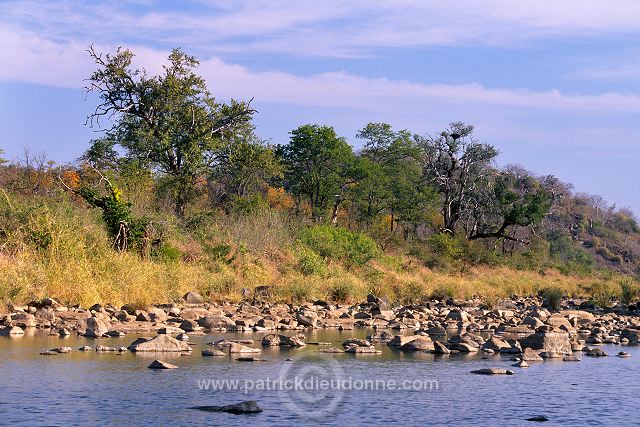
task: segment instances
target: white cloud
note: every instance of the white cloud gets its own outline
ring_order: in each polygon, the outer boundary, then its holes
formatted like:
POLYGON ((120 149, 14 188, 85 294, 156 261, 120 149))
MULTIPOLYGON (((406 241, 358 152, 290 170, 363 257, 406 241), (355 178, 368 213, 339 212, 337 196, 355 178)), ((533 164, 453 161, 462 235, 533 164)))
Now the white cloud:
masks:
POLYGON ((168 2, 90 2, 14 0, 0 3, 0 20, 4 25, 31 28, 51 39, 64 40, 74 39, 89 42, 119 43, 125 40, 131 43, 180 45, 201 53, 211 54, 222 51, 244 54, 248 50, 314 56, 355 56, 371 54, 375 48, 468 45, 485 45, 518 46, 540 38, 603 37, 625 34, 637 34, 640 30, 640 2, 633 0, 570 0, 542 2, 538 0, 458 0, 451 2, 436 0, 398 0, 391 2, 364 0, 345 1, 257 0, 204 2, 180 2, 181 10, 168 9, 168 2))
MULTIPOLYGON (((465 105, 488 105, 500 107, 588 113, 593 112, 609 112, 640 113, 640 97, 634 94, 606 93, 595 95, 565 94, 557 90, 537 91, 522 89, 488 88, 477 83, 457 84, 422 84, 384 78, 368 78, 344 72, 335 72, 304 76, 298 76, 284 72, 254 72, 243 66, 228 63, 216 58, 202 60, 199 70, 215 94, 223 98, 247 99, 253 97, 260 103, 267 102, 296 105, 346 108, 359 110, 380 111, 401 108, 409 108, 435 102, 465 105)), ((0 67, 0 79, 22 81, 48 85, 80 88, 95 67, 85 50, 87 46, 77 42, 56 43, 27 32, 15 32, 0 28, 0 49, 2 56, 0 67)), ((153 71, 159 70, 167 53, 148 48, 133 46, 137 63, 153 71)), ((109 50, 106 44, 97 49, 109 50)))

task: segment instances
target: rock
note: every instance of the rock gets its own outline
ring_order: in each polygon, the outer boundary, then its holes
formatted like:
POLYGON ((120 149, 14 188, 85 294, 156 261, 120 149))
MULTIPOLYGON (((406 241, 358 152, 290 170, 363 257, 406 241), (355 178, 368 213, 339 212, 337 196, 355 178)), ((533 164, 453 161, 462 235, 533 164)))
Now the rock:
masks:
POLYGON ((157 334, 168 334, 166 335, 179 334, 186 332, 180 328, 171 326, 168 326, 158 329, 157 334))
POLYGON ((522 368, 528 368, 530 365, 525 361, 523 360, 521 360, 511 365, 512 366, 522 368))
POLYGON ((187 342, 189 341, 189 337, 186 333, 182 333, 178 335, 177 334, 176 339, 177 339, 181 341, 187 342))
POLYGON ((455 343, 449 344, 449 348, 450 350, 454 350, 465 353, 474 353, 478 352, 478 348, 466 342, 459 342, 455 343))
POLYGON ((264 359, 260 359, 253 357, 240 357, 235 359, 236 361, 245 362, 260 362, 267 361, 264 359))
POLYGON ((225 412, 233 414, 251 414, 260 413, 264 411, 259 407, 255 401, 245 401, 237 404, 224 406, 195 406, 188 409, 192 409, 209 412, 225 412))
POLYGON ((492 336, 486 343, 482 345, 481 349, 484 351, 489 349, 495 352, 501 352, 501 349, 511 349, 511 346, 505 341, 496 336, 492 336))
POLYGON ((187 343, 183 342, 165 334, 160 334, 155 337, 150 339, 148 338, 140 338, 133 342, 128 348, 130 350, 136 352, 187 352, 192 350, 187 343))
POLYGON ((370 347, 364 347, 353 345, 349 347, 343 352, 347 353, 356 354, 380 354, 383 352, 372 346, 370 347))
POLYGON ((393 335, 385 331, 384 331, 380 333, 369 334, 371 335, 367 336, 367 340, 373 343, 386 343, 390 342, 393 338, 393 335))
POLYGON ((265 335, 261 341, 262 346, 273 346, 296 347, 302 347, 306 345, 299 336, 289 336, 277 334, 269 334, 265 335))
POLYGON ((480 369, 471 371, 471 373, 475 374, 484 375, 515 375, 514 371, 504 369, 500 368, 482 368, 484 369, 480 369))
POLYGON ((522 354, 521 359, 528 362, 541 362, 544 360, 539 354, 539 353, 530 348, 525 348, 522 354))
POLYGON ((628 358, 632 355, 626 352, 622 351, 617 354, 617 357, 624 358, 628 358))
POLYGON ((110 336, 111 337, 121 337, 126 335, 124 332, 115 330, 110 330, 112 331, 108 331, 106 335, 110 336))
POLYGON ((568 362, 578 362, 582 360, 577 356, 573 355, 572 355, 568 355, 563 357, 563 361, 568 362))
POLYGON ((451 352, 445 345, 438 341, 435 341, 433 342, 434 346, 434 353, 437 354, 450 354, 451 352))
POLYGON ((225 357, 228 355, 224 352, 219 350, 211 349, 204 349, 206 350, 202 350, 201 355, 207 357, 225 357))
POLYGON ((38 353, 41 355, 51 356, 52 355, 56 355, 61 354, 56 351, 52 350, 48 350, 38 353))
POLYGON ((179 367, 178 366, 162 361, 158 360, 154 360, 148 367, 150 369, 176 369, 179 367))
POLYGON ((110 329, 109 323, 102 319, 94 317, 83 319, 78 320, 78 329, 81 335, 87 337, 96 338, 100 338, 104 336, 110 329))
POLYGON ((134 316, 130 315, 127 311, 123 310, 118 310, 114 315, 114 316, 118 321, 123 322, 129 322, 134 320, 135 318, 134 316))
POLYGON ((329 348, 317 350, 318 353, 328 353, 332 354, 345 353, 345 351, 341 349, 335 347, 331 347, 329 348))
POLYGON ((594 348, 584 354, 588 355, 586 356, 593 357, 605 357, 609 355, 601 349, 599 348, 594 348))
POLYGON ((115 348, 103 345, 99 345, 95 347, 95 351, 98 352, 116 352, 119 350, 115 348))
POLYGON ((136 314, 135 320, 141 322, 151 322, 151 318, 149 314, 146 311, 138 310, 136 314))
POLYGON ((192 320, 185 320, 180 324, 179 328, 186 332, 191 332, 198 331, 202 329, 196 321, 192 320))
POLYGON ((621 333, 620 336, 621 339, 627 339, 630 344, 638 344, 640 341, 640 330, 636 329, 625 328, 621 333))
POLYGON ((362 339, 354 338, 349 338, 342 343, 342 346, 346 348, 347 347, 355 346, 362 347, 370 347, 372 346, 370 342, 366 340, 362 339))
POLYGON ((204 304, 204 300, 202 296, 197 292, 195 291, 191 291, 184 295, 183 299, 184 299, 187 304, 192 304, 197 305, 204 304))
POLYGON ((84 346, 80 348, 79 347, 79 351, 88 352, 88 351, 92 351, 93 349, 89 346, 84 346))
POLYGON ((400 349, 404 351, 430 351, 435 349, 434 344, 432 340, 427 336, 417 336, 416 338, 402 345, 400 349))
POLYGON ((235 322, 229 318, 225 316, 221 315, 208 315, 198 320, 198 325, 205 329, 212 330, 225 330, 228 328, 235 326, 235 322))
POLYGON ((562 354, 571 354, 572 351, 571 344, 568 333, 563 331, 551 331, 542 329, 546 327, 541 327, 537 332, 525 338, 519 340, 522 348, 528 347, 535 350, 540 350, 562 354))
POLYGON ((259 353, 263 350, 256 348, 250 347, 240 344, 233 342, 232 341, 229 345, 229 353, 232 354, 244 354, 259 353))
POLYGON ((543 351, 538 354, 544 359, 562 358, 565 356, 561 353, 560 353, 553 351, 543 351))
POLYGON ((72 348, 70 347, 59 347, 51 350, 52 351, 62 354, 70 353, 72 350, 72 348))
POLYGON ((66 328, 60 328, 58 331, 58 335, 61 336, 70 336, 71 334, 71 332, 66 328))
POLYGON ((317 323, 317 317, 312 315, 311 316, 309 312, 302 313, 298 312, 296 315, 296 321, 300 324, 304 326, 311 327, 315 327, 317 323))
POLYGON ((529 418, 526 419, 526 421, 537 422, 545 422, 550 420, 545 416, 541 415, 542 416, 536 416, 529 418))
POLYGON ((13 326, 6 329, 6 335, 11 336, 20 336, 25 334, 25 331, 21 328, 17 326, 13 326))

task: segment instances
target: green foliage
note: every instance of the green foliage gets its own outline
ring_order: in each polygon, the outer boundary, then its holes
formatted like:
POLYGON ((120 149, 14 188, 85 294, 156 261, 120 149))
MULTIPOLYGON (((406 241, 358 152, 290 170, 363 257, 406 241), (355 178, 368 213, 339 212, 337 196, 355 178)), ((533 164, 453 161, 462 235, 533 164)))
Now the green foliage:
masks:
POLYGON ((300 241, 323 257, 342 261, 349 265, 363 265, 372 259, 376 258, 380 253, 378 246, 370 237, 362 233, 352 232, 344 228, 325 225, 310 227, 301 232, 300 241))
POLYGON ((344 303, 348 301, 353 295, 353 289, 354 287, 352 283, 348 281, 339 281, 331 286, 329 295, 330 299, 338 303, 344 303))
POLYGON ((448 233, 437 233, 427 238, 427 245, 435 256, 443 258, 446 260, 451 261, 458 259, 463 255, 463 249, 462 249, 459 241, 453 236, 448 233))
POLYGON ((285 166, 285 188, 301 201, 309 204, 314 219, 319 221, 331 205, 337 201, 345 191, 348 184, 354 179, 355 169, 355 158, 351 147, 344 138, 338 137, 332 127, 313 125, 304 125, 292 131, 290 140, 287 145, 277 147, 277 153, 285 166))
POLYGON ((632 279, 626 279, 620 282, 621 293, 620 294, 620 301, 624 304, 629 304, 636 301, 640 296, 640 286, 637 282, 632 279))
POLYGON ((327 265, 322 257, 314 251, 303 247, 298 252, 298 258, 296 266, 297 270, 306 275, 310 275, 325 276, 327 273, 327 265))
POLYGON ((87 154, 88 160, 100 165, 117 163, 117 146, 124 148, 126 159, 144 161, 147 167, 157 170, 166 175, 165 185, 175 203, 175 212, 183 217, 185 207, 199 192, 197 181, 213 163, 218 154, 227 141, 223 136, 248 127, 252 111, 247 104, 232 101, 228 104, 217 103, 208 91, 204 80, 194 72, 199 63, 195 58, 186 54, 179 49, 174 49, 168 57, 169 64, 161 75, 151 76, 144 70, 132 67, 133 52, 119 49, 115 54, 97 54, 92 47, 89 51, 98 68, 91 76, 89 90, 97 93, 100 101, 91 119, 91 124, 97 124, 101 117, 108 116, 116 123, 107 130, 104 137, 95 141, 87 154))
POLYGON ((106 179, 105 184, 109 193, 103 196, 95 189, 84 186, 73 192, 85 200, 89 206, 102 209, 102 217, 106 225, 109 234, 113 240, 114 247, 119 250, 125 250, 129 248, 140 248, 143 244, 147 223, 146 219, 134 218, 131 213, 131 203, 125 201, 120 190, 114 186, 106 179))
POLYGON ((591 284, 587 289, 591 297, 590 301, 595 305, 601 308, 605 308, 609 307, 616 296, 608 284, 601 281, 598 281, 591 284))
POLYGON ((395 297, 396 302, 402 304, 411 304, 422 301, 425 297, 424 290, 420 283, 413 281, 403 284, 392 287, 395 297))
POLYGON ((553 286, 545 288, 540 292, 544 300, 544 305, 552 311, 558 311, 560 308, 562 299, 564 296, 564 290, 558 287, 553 286))
POLYGON ((176 262, 180 261, 181 257, 181 253, 179 249, 167 243, 165 243, 153 250, 152 254, 153 258, 162 262, 176 262))

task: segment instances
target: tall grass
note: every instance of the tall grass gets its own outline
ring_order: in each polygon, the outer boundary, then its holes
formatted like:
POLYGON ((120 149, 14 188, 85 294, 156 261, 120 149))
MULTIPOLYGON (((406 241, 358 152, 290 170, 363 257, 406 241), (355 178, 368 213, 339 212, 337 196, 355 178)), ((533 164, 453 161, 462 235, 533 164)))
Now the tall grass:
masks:
POLYGON ((522 271, 504 267, 473 267, 462 274, 452 274, 427 268, 422 262, 405 255, 377 254, 374 247, 343 231, 335 239, 330 229, 312 235, 314 247, 309 247, 298 239, 304 226, 280 212, 266 211, 248 216, 210 217, 191 227, 171 226, 167 234, 165 255, 142 259, 137 253, 119 253, 114 250, 97 212, 88 209, 63 195, 55 198, 23 200, 3 193, 0 197, 0 304, 10 302, 22 303, 48 296, 67 304, 91 305, 97 303, 120 305, 127 303, 141 307, 176 300, 189 290, 197 290, 210 299, 241 300, 243 287, 271 286, 274 300, 294 302, 325 298, 340 302, 362 301, 369 292, 399 303, 415 302, 428 297, 446 297, 467 298, 480 295, 490 300, 516 295, 535 295, 544 288, 556 287, 569 296, 606 299, 620 297, 630 301, 638 294, 638 283, 628 283, 621 287, 619 277, 611 275, 597 279, 598 286, 593 286, 595 277, 567 276, 553 270, 542 272, 522 271), (346 241, 351 253, 339 245, 342 240, 346 241), (318 249, 334 251, 329 254, 318 254, 318 249), (332 238, 322 240, 326 234, 332 238))

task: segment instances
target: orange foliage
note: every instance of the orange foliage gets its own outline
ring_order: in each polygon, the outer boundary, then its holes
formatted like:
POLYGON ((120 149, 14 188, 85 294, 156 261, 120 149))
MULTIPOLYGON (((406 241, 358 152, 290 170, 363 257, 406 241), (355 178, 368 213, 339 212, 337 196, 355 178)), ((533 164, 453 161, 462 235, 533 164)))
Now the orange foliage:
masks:
POLYGON ((278 188, 268 187, 266 195, 267 200, 271 208, 286 210, 292 209, 295 205, 294 199, 282 188, 278 188))

